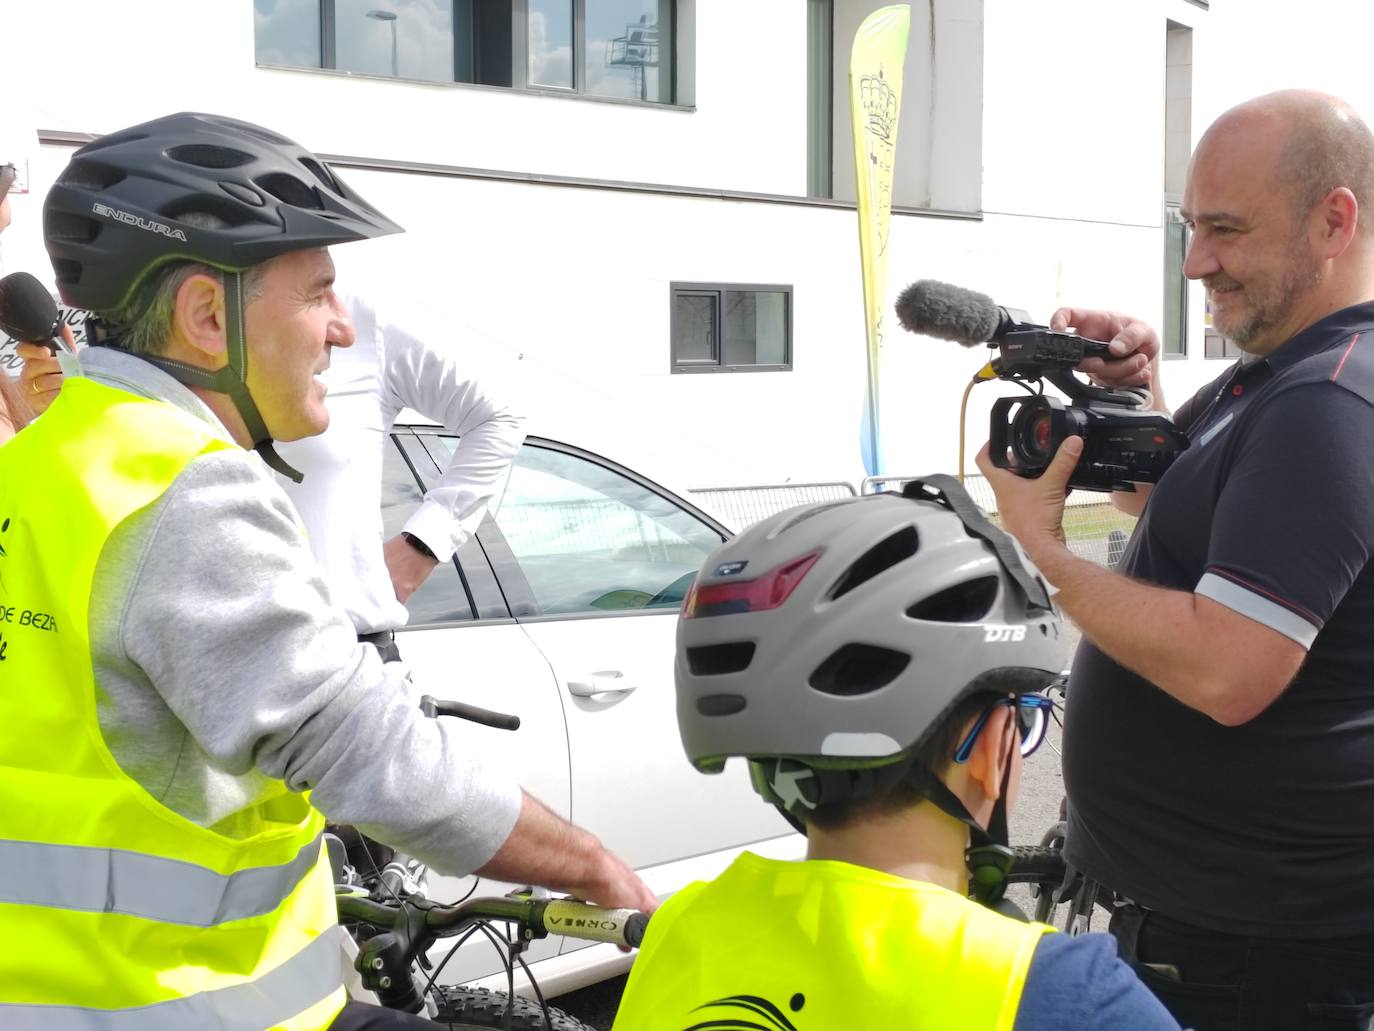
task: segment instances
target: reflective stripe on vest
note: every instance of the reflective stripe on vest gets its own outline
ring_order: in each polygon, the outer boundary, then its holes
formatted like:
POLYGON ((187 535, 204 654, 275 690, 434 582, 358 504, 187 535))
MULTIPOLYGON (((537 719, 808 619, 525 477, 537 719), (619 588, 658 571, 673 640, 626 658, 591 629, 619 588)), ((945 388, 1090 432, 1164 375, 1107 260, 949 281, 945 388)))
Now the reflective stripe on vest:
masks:
POLYGON ((166 807, 120 769, 101 735, 89 624, 91 605, 121 606, 125 599, 90 596, 112 533, 156 504, 193 460, 234 446, 216 436, 213 427, 174 407, 80 378, 70 378, 49 411, 0 449, 0 689, 7 718, 0 730, 0 929, 13 947, 0 951, 0 1027, 321 1029, 327 1027, 344 1003, 332 878, 320 839, 324 821, 303 795, 253 774, 243 780, 246 802, 224 832, 202 827, 166 807))
POLYGON ((973 1031, 1012 1031, 1031 958, 1042 935, 1052 928, 1011 920, 944 889, 836 861, 769 861, 745 852, 713 882, 692 884, 673 896, 653 915, 617 1013, 613 1031, 684 1031, 691 1028, 757 1028, 781 1031, 830 1031, 841 1028, 901 1028, 973 1031))
MULTIPOLYGON (((213 1028, 217 1031, 257 1031, 278 1026, 283 1012, 304 1012, 332 993, 339 983, 341 950, 334 934, 321 935, 279 967, 250 982, 134 1009, 102 1010, 84 1006, 18 1005, 0 1006, 0 1026, 7 1031, 187 1031, 213 1028)), ((331 1012, 321 1026, 327 1027, 333 1016, 331 1012)))
POLYGON ((194 864, 120 850, 0 840, 0 901, 53 908, 116 913, 169 923, 203 927, 261 915, 275 911, 318 862, 323 839, 315 837, 288 864, 240 870, 227 876, 194 864))

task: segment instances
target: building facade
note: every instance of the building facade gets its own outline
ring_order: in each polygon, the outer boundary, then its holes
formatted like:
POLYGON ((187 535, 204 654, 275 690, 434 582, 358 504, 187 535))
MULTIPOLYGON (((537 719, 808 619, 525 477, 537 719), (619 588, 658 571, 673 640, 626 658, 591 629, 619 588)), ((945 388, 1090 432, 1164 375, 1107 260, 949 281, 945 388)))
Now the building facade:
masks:
MULTIPOLYGON (((0 252, 0 271, 28 270, 49 278, 40 238, 40 198, 81 140, 177 109, 219 112, 266 124, 330 158, 352 186, 408 229, 405 235, 340 250, 340 285, 450 309, 457 347, 479 338, 531 369, 533 427, 635 464, 644 460, 684 486, 857 479, 865 345, 847 89, 849 43, 876 0, 144 0, 137 5, 48 0, 7 16, 6 40, 25 88, 5 114, 38 130, 0 252)), ((1147 317, 1167 339, 1166 392, 1175 404, 1223 370, 1227 345, 1207 332, 1201 288, 1185 286, 1179 269, 1187 232, 1175 216, 1188 150, 1215 114, 1246 96, 1287 85, 1328 86, 1361 107, 1358 79, 1343 84, 1315 47, 1324 18, 1299 27, 1277 3, 1224 0, 913 0, 888 249, 888 305, 908 282, 928 277, 979 290, 1044 322, 1060 304, 1113 308, 1147 317)), ((960 394, 985 353, 905 334, 889 319, 881 370, 883 472, 896 475, 954 469, 960 394)), ((966 458, 982 444, 992 400, 1010 390, 994 383, 973 392, 966 458)))

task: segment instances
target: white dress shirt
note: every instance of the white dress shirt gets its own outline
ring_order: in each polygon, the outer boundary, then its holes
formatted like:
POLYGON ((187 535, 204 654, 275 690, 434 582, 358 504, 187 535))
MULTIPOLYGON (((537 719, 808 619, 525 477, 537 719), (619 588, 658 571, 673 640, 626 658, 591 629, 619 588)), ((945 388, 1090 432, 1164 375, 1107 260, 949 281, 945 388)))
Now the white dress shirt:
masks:
POLYGON ((321 435, 276 447, 286 462, 305 475, 300 485, 279 477, 307 529, 310 546, 328 581, 334 603, 346 610, 360 634, 394 629, 405 624, 408 612, 396 598, 382 552, 381 481, 387 435, 400 412, 409 407, 462 439, 442 475, 403 529, 426 543, 440 561, 445 563, 480 523, 489 501, 501 487, 524 435, 522 420, 487 381, 479 383, 454 338, 455 329, 437 315, 420 310, 380 311, 356 296, 341 294, 357 331, 354 346, 333 349, 331 365, 322 378, 328 387, 329 428, 321 435))

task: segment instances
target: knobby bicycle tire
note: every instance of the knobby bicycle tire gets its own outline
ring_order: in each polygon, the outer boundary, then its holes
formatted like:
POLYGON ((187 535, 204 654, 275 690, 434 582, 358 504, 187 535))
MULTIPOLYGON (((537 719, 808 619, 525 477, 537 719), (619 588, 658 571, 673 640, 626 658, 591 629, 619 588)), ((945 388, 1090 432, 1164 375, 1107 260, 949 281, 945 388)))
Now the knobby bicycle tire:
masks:
POLYGON ((1065 863, 1061 849, 1053 846, 1017 846, 1012 849, 1014 857, 1012 865, 1007 877, 1007 883, 1048 884, 1056 887, 1062 882, 1065 872, 1065 863))
MULTIPOLYGON (((434 1019, 440 1027, 447 1027, 452 1031, 484 1031, 509 1027, 512 1031, 549 1031, 550 1027, 541 1008, 537 1003, 515 995, 510 1025, 506 1023, 507 993, 487 989, 456 986, 444 986, 436 989, 441 996, 437 1015, 434 1019)), ((552 1031, 596 1031, 589 1025, 550 1005, 549 1010, 552 1031)))

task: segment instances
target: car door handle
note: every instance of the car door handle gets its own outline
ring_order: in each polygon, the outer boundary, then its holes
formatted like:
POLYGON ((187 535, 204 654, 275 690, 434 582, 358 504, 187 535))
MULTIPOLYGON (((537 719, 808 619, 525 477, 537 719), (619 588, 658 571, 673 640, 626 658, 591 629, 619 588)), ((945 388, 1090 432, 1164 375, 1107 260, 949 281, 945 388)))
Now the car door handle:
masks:
POLYGON ((625 695, 635 690, 637 685, 630 683, 619 670, 591 672, 576 680, 569 680, 566 687, 574 697, 593 699, 607 695, 625 695))

